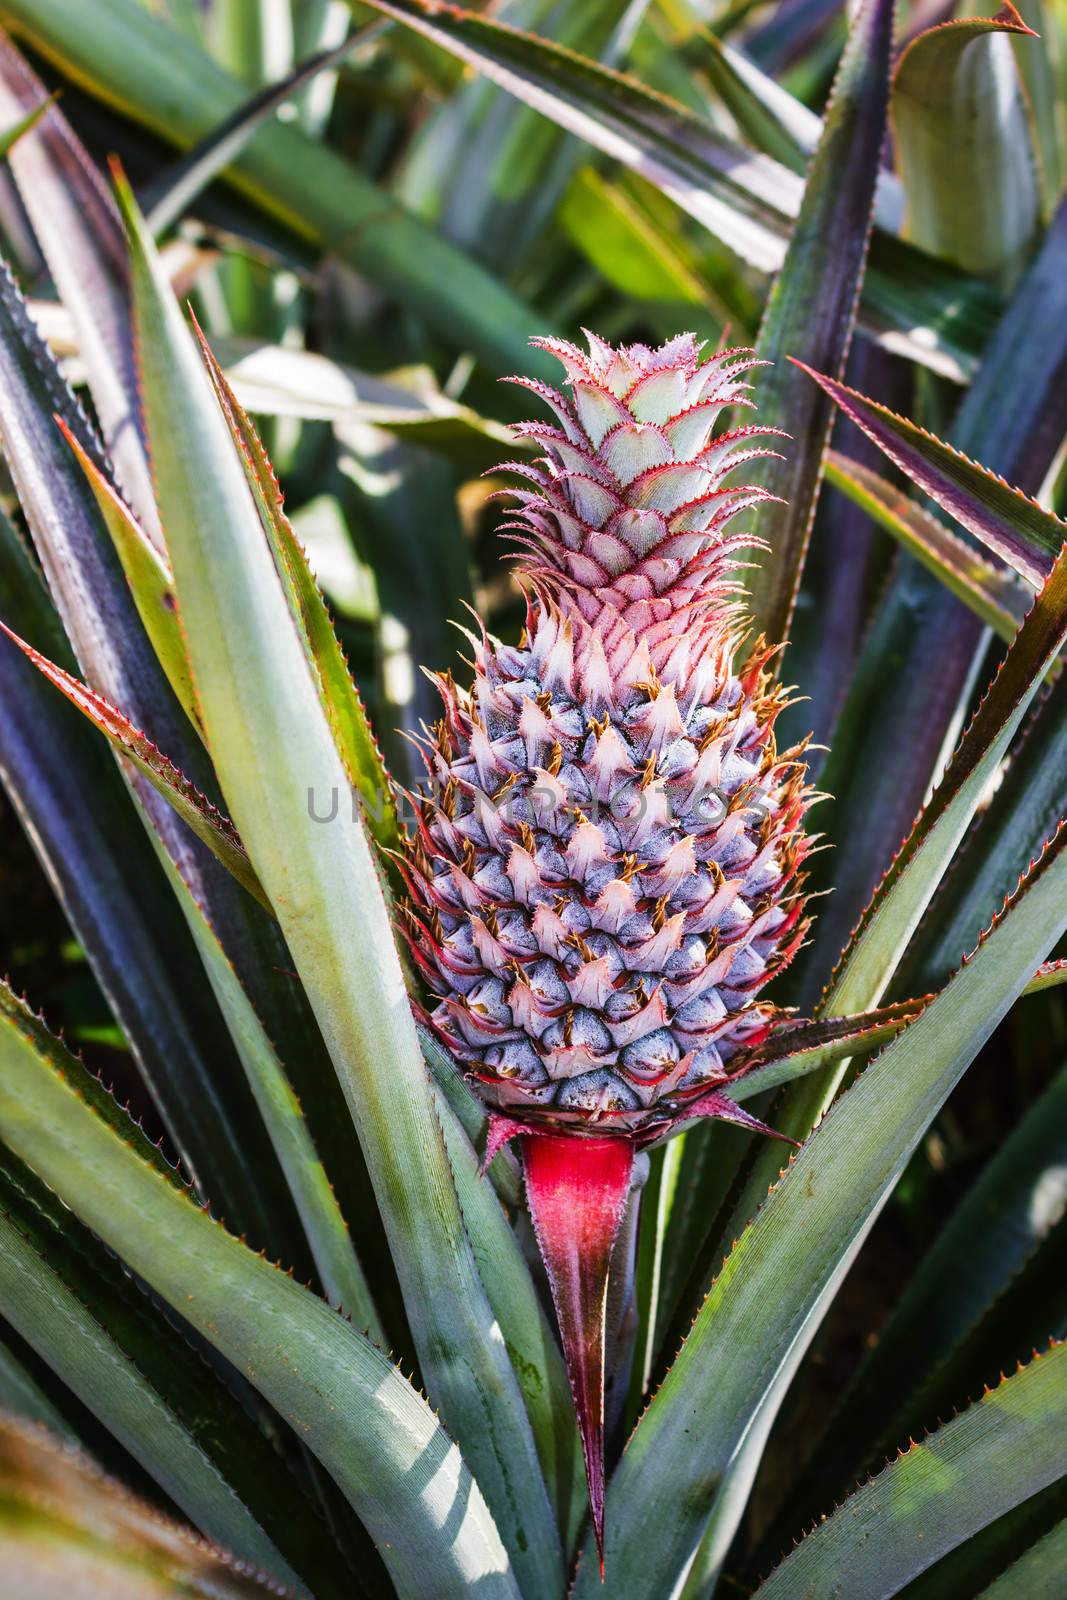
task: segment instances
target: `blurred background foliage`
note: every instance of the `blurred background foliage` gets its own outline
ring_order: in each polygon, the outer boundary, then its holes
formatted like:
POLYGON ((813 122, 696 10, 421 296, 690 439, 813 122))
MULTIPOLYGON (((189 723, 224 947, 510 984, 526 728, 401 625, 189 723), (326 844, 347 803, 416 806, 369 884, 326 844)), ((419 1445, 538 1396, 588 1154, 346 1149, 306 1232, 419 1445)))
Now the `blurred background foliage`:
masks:
MULTIPOLYGON (((537 407, 531 395, 498 382, 511 371, 551 376, 526 335, 591 327, 610 340, 657 341, 691 328, 712 344, 754 342, 846 34, 843 0, 505 0, 480 14, 621 71, 671 102, 637 95, 513 34, 445 26, 415 5, 370 7, 322 0, 0 0, 0 14, 97 160, 117 153, 164 243, 166 263, 263 433, 393 771, 414 777, 405 734, 433 711, 422 665, 464 672, 462 622, 472 602, 503 638, 517 636, 522 608, 498 539, 495 464, 520 452, 506 425, 537 407)), ((869 269, 848 375, 857 388, 947 437, 1065 516, 1067 405, 1067 0, 1024 0, 1000 30, 924 31, 982 9, 920 0, 898 7, 899 66, 869 269)), ((792 710, 794 733, 814 726, 820 782, 835 798, 822 808, 821 888, 837 884, 789 997, 806 1008, 864 893, 877 880, 922 798, 897 778, 933 772, 964 718, 980 652, 996 653, 971 611, 832 479, 821 493, 786 672, 806 699, 792 710)), ((775 1470, 803 1453, 812 1418, 839 1392, 946 1217, 1067 1060, 1065 990, 1055 987, 1016 1006, 930 1131, 849 1278, 785 1407, 751 1511, 753 1549, 781 1499, 775 1470)), ((155 1127, 124 1045, 9 804, 0 797, 0 965, 155 1127)), ((1066 1334, 1067 1136, 1038 1222, 1019 1209, 1017 1262, 1036 1335, 1066 1334)), ((1049 820, 1066 808, 1063 684, 1048 691, 1006 777, 1005 828, 1025 797, 1049 820)), ((77 339, 40 255, 16 184, 0 168, 0 236, 42 329, 80 384, 77 339)), ((955 890, 935 903, 897 994, 923 992, 945 976, 937 951, 970 946, 980 929, 955 890)), ((838 422, 833 445, 858 463, 887 469, 850 424, 838 422)), ((730 1149, 746 1135, 720 1126, 701 1147, 706 1165, 730 1149)), ((985 1375, 983 1350, 962 1350, 965 1384, 985 1375)), ((986 878, 972 900, 984 910, 1011 885, 986 878)), ((980 821, 997 827, 996 793, 980 821)))

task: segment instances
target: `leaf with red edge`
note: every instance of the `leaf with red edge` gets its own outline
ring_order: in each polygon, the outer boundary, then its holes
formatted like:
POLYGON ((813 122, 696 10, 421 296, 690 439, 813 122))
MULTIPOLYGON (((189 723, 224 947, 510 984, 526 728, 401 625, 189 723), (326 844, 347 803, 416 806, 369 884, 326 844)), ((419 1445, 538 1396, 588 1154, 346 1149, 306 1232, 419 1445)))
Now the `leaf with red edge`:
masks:
POLYGON ((904 491, 859 462, 830 449, 825 464, 826 478, 926 567, 1004 641, 1011 642, 1023 617, 1030 594, 1016 576, 992 564, 904 491))
POLYGON ((213 806, 163 753, 116 708, 62 668, 47 659, 0 622, 0 629, 18 646, 51 683, 99 729, 122 754, 134 763, 171 805, 186 824, 210 848, 235 879, 269 911, 273 910, 231 822, 213 806))
POLYGON ((603 1572, 605 1319, 609 1266, 630 1188, 634 1159, 632 1143, 621 1138, 590 1138, 537 1132, 522 1135, 522 1152, 529 1209, 550 1283, 576 1409, 585 1460, 593 1524, 603 1572))
POLYGON ((1067 524, 1022 492, 937 437, 831 377, 815 371, 796 362, 911 481, 1037 589, 1042 584, 1067 538, 1067 524))
POLYGON ((776 363, 761 379, 759 398, 762 421, 789 429, 794 441, 784 459, 762 460, 751 474, 751 480, 784 502, 765 506, 759 527, 770 548, 753 573, 750 586, 752 616, 774 642, 786 638, 800 580, 821 480, 823 456, 834 411, 824 398, 815 399, 799 374, 781 359, 791 350, 838 374, 843 371, 856 318, 886 130, 894 13, 893 0, 867 0, 857 10, 809 172, 801 208, 784 263, 772 291, 756 345, 758 356, 776 363))

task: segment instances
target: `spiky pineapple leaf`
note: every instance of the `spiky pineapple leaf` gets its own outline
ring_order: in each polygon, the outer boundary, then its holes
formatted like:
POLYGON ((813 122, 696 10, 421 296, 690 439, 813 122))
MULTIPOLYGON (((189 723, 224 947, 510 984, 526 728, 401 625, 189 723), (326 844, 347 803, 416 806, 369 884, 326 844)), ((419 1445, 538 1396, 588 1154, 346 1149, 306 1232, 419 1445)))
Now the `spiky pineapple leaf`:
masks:
POLYGON ((808 374, 909 479, 1035 588, 1044 580, 1067 538, 1067 525, 1027 495, 922 428, 828 376, 809 370, 808 374))
MULTIPOLYGON (((120 561, 89 486, 55 421, 60 416, 88 456, 104 466, 99 443, 30 319, 14 281, 3 266, 0 279, 0 440, 51 594, 85 680, 162 746, 200 793, 217 792, 207 756, 174 695, 146 635, 120 561)), ((178 918, 159 913, 169 935, 165 961, 174 960, 184 983, 182 1001, 160 1009, 166 1020, 166 1066, 153 1081, 153 1092, 199 1184, 225 1207, 226 1214, 258 1240, 273 1237, 290 1259, 310 1268, 295 1212, 218 1014, 205 997, 199 963, 178 918)), ((183 858, 189 882, 245 978, 274 1037, 300 1036, 309 1056, 314 1046, 300 1015, 300 997, 291 984, 279 982, 274 968, 292 967, 270 916, 233 879, 143 774, 128 763, 123 769, 141 819, 165 837, 171 852, 183 858)), ((97 925, 99 935, 111 937, 107 920, 97 925)), ((151 1039, 163 1041, 146 1015, 151 1039)))
POLYGON ((1067 1200, 1060 1174, 1067 1162, 1067 1069, 1063 1069, 993 1154, 922 1258, 917 1269, 840 1398, 832 1420, 763 1549, 769 1554, 788 1532, 819 1511, 864 1469, 873 1468, 913 1428, 939 1414, 923 1393, 931 1376, 989 1312, 1062 1218, 1067 1200))
POLYGON ((830 1582, 847 1600, 870 1600, 886 1594, 886 1575, 891 1570, 894 1593, 974 1534, 1067 1472, 1067 1345, 1055 1345, 1008 1378, 943 1427, 910 1446, 875 1479, 861 1487, 801 1541, 799 1545, 756 1591, 757 1600, 789 1600, 801 1593, 817 1593, 830 1582))
POLYGON ((327 1300, 384 1348, 388 1342, 347 1223, 286 1070, 216 933, 183 880, 179 864, 167 857, 164 863, 201 956, 208 977, 243 1064, 253 1094, 297 1208, 327 1300))
POLYGON ((877 1004, 950 861, 1033 696, 1067 640, 1067 555, 1065 551, 1056 561, 986 695, 963 736, 941 780, 868 906, 831 982, 822 1009, 830 1016, 877 1004))
MULTIPOLYGON (((243 194, 317 250, 331 252, 425 318, 451 348, 470 346, 494 371, 532 370, 547 381, 553 376, 552 361, 526 349, 530 334, 544 329, 505 287, 367 180, 355 166, 305 133, 297 124, 274 120, 262 125, 223 176, 243 194)), ((203 138, 246 101, 248 88, 222 69, 190 37, 134 0, 99 0, 89 15, 80 0, 1 0, 0 23, 102 99, 173 144, 188 146, 203 138)))
POLYGON ((732 115, 741 133, 751 145, 803 176, 822 132, 820 118, 772 77, 762 71, 751 58, 708 30, 700 30, 686 51, 695 68, 706 77, 714 93, 732 115))
POLYGON ((198 722, 195 695, 177 614, 172 575, 167 557, 161 553, 98 464, 92 458, 62 419, 58 423, 88 482, 126 574, 136 606, 157 657, 181 705, 195 726, 198 722))
POLYGON ((795 351, 838 375, 844 370, 859 301, 886 128, 895 7, 892 0, 869 0, 857 10, 824 118, 823 131, 809 169, 802 202, 785 260, 771 292, 755 347, 760 358, 775 363, 762 377, 759 393, 761 422, 789 430, 794 440, 782 459, 755 462, 751 480, 782 502, 764 506, 759 530, 769 547, 750 576, 749 603, 755 624, 773 641, 787 640, 814 515, 833 412, 825 400, 814 405, 800 373, 783 359, 795 351))
POLYGON ((984 558, 908 495, 869 468, 834 450, 828 452, 825 465, 826 478, 898 541, 1001 638, 1010 643, 1026 610, 1028 590, 1014 577, 984 558))
POLYGON ((468 1594, 471 1581, 492 1596, 518 1597, 510 1563, 485 1503, 459 1452, 425 1403, 379 1350, 315 1296, 234 1238, 195 1203, 172 1175, 145 1159, 154 1152, 131 1128, 107 1123, 85 1096, 86 1075, 23 1007, 7 997, 0 1017, 0 1137, 89 1226, 241 1372, 292 1425, 342 1489, 381 1550, 401 1595, 420 1594, 429 1570, 441 1595, 468 1594), (458 1527, 451 1514, 458 1497, 465 1510, 458 1527))
MULTIPOLYGON (((227 1545, 243 1558, 293 1582, 297 1576, 226 1477, 202 1435, 173 1410, 138 1364, 138 1348, 129 1338, 133 1312, 127 1312, 114 1268, 106 1260, 80 1262, 73 1236, 64 1235, 55 1202, 34 1181, 21 1178, 9 1153, 0 1156, 0 1286, 6 1319, 66 1385, 131 1453, 182 1511, 209 1536, 227 1545), (95 1305, 92 1310, 80 1296, 91 1282, 95 1305)), ((178 1381, 186 1380, 198 1357, 177 1351, 180 1336, 164 1327, 152 1331, 169 1349, 178 1381)), ((251 1458, 258 1456, 261 1470, 269 1463, 270 1453, 245 1420, 241 1428, 236 1405, 225 1423, 242 1434, 251 1458)), ((201 1399, 202 1414, 209 1417, 214 1405, 201 1399)), ((203 1388, 213 1383, 203 1366, 203 1388)))
POLYGON ((240 1563, 132 1497, 119 1483, 106 1479, 86 1455, 58 1445, 43 1430, 0 1420, 0 1559, 10 1593, 38 1600, 72 1591, 73 1586, 87 1600, 120 1600, 198 1597, 207 1600, 266 1600, 269 1595, 296 1596, 296 1588, 279 1588, 275 1579, 240 1563))
MULTIPOLYGON (((668 1591, 708 1530, 701 1557, 704 1579, 709 1583, 736 1530, 743 1499, 736 1491, 739 1471, 749 1481, 786 1388, 836 1290, 917 1143, 970 1062, 1067 928, 1067 827, 1062 827, 970 962, 837 1101, 741 1235, 713 1285, 674 1364, 633 1434, 608 1487, 607 1561, 623 1600, 652 1600, 668 1591), (770 1304, 775 1310, 767 1338, 750 1338, 770 1304), (720 1502, 717 1497, 727 1484, 732 1492, 720 1502)), ((598 1592, 595 1564, 586 1553, 574 1592, 583 1599, 598 1592)))
MULTIPOLYGON (((123 490, 153 542, 162 548, 149 467, 135 401, 135 376, 122 231, 116 208, 97 170, 60 107, 53 105, 38 127, 34 139, 12 153, 11 170, 58 293, 75 326, 99 425, 123 490)), ((0 113, 11 115, 42 102, 47 92, 44 84, 7 37, 0 34, 0 113)))
POLYGON ((973 823, 901 962, 893 985, 898 993, 920 992, 943 981, 963 951, 973 947, 994 906, 1000 904, 1055 823, 1064 803, 1063 773, 1067 768, 1067 675, 1061 673, 1033 709, 1014 746, 1011 760, 999 786, 973 823))
POLYGON ((46 658, 0 622, 0 628, 54 686, 142 773, 195 834, 207 845, 236 880, 268 910, 272 908, 236 832, 231 824, 162 752, 118 710, 82 682, 46 658))
POLYGON ((898 62, 893 82, 892 113, 895 147, 907 198, 909 235, 923 247, 971 272, 988 275, 1012 269, 1025 254, 1039 223, 1040 193, 1030 126, 1009 36, 1025 36, 1031 32, 1011 3, 1005 3, 994 18, 963 17, 926 30, 912 40, 898 62))
POLYGON ((518 1573, 538 1592, 552 1594, 561 1584, 562 1552, 523 1399, 467 1237, 419 1048, 376 864, 358 816, 319 822, 307 798, 346 792, 348 780, 251 489, 195 340, 183 321, 128 188, 118 190, 129 230, 135 310, 148 429, 179 602, 205 725, 223 793, 278 917, 332 1058, 374 1184, 428 1391, 480 1477, 518 1573))
MULTIPOLYGON (((799 212, 804 186, 797 175, 766 156, 745 151, 677 100, 555 46, 552 41, 506 27, 481 14, 455 8, 442 9, 422 0, 368 0, 374 9, 403 23, 458 56, 537 110, 648 179, 738 255, 766 273, 776 272, 783 262, 790 225, 799 212)), ((962 281, 938 262, 889 237, 878 241, 877 271, 869 276, 867 310, 894 348, 959 380, 971 371, 983 338, 991 301, 986 288, 962 281)))
POLYGON ((399 847, 400 832, 391 782, 324 600, 308 564, 307 557, 286 517, 280 487, 255 427, 235 396, 198 325, 196 329, 202 355, 251 489, 301 636, 322 704, 353 791, 359 794, 368 831, 379 845, 389 851, 399 847))

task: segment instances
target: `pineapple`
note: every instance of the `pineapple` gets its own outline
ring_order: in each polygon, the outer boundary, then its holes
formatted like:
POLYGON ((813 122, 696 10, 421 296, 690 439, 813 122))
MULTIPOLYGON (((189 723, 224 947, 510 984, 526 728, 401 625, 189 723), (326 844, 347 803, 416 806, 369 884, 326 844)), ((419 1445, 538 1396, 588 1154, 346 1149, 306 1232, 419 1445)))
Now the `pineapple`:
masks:
POLYGON ((769 497, 761 488, 725 485, 737 468, 768 451, 769 427, 749 426, 713 433, 724 408, 750 404, 742 374, 757 363, 747 350, 725 350, 702 362, 700 342, 686 333, 657 348, 611 346, 588 334, 588 354, 560 340, 536 340, 563 363, 570 395, 518 378, 552 408, 559 424, 527 423, 516 430, 544 452, 538 464, 509 463, 526 481, 513 522, 528 600, 527 628, 517 648, 472 635, 476 673, 469 693, 440 676, 445 713, 424 744, 431 785, 409 853, 410 943, 439 1002, 430 1021, 505 1124, 651 1142, 693 1112, 732 1113, 721 1088, 768 1030, 774 1014, 758 995, 792 957, 806 931, 801 866, 809 843, 800 826, 810 800, 801 747, 780 753, 773 728, 788 694, 768 670, 775 652, 759 639, 745 652, 738 554, 753 538, 728 530, 739 513, 769 497))
POLYGON ((612 1254, 631 1186, 634 1155, 690 1116, 718 1117, 769 1132, 723 1091, 770 1029, 776 1014, 758 995, 796 952, 807 928, 801 867, 810 843, 801 826, 811 800, 801 746, 780 753, 773 729, 789 695, 769 670, 776 651, 760 638, 746 649, 739 553, 756 540, 728 529, 739 513, 770 497, 764 489, 723 483, 743 463, 768 454, 766 426, 713 432, 724 408, 751 404, 743 374, 757 363, 749 350, 724 350, 702 362, 700 342, 686 333, 657 348, 612 346, 588 334, 588 353, 554 338, 536 341, 562 362, 571 395, 519 378, 555 412, 556 424, 526 423, 518 430, 543 452, 537 464, 509 463, 531 487, 515 491, 518 513, 507 525, 520 549, 528 622, 516 648, 473 634, 474 686, 468 691, 439 676, 445 714, 423 741, 430 783, 408 851, 408 942, 439 1002, 429 1021, 477 1085, 490 1111, 486 1163, 506 1140, 520 1134, 529 1208, 553 1295, 581 1433, 594 1530, 603 1566, 606 1297, 612 1254))

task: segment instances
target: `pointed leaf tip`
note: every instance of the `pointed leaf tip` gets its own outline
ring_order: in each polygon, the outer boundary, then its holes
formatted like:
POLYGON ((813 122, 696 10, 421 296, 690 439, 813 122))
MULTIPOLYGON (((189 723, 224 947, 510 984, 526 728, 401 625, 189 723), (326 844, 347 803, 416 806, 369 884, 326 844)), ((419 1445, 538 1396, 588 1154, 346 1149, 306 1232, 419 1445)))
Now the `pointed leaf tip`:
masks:
POLYGON ((591 1511, 602 1576, 604 1568, 604 1411, 605 1313, 610 1262, 631 1183, 634 1158, 633 1146, 624 1139, 537 1133, 520 1136, 529 1208, 552 1292, 582 1440, 591 1511))

